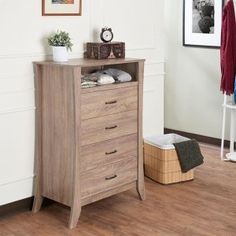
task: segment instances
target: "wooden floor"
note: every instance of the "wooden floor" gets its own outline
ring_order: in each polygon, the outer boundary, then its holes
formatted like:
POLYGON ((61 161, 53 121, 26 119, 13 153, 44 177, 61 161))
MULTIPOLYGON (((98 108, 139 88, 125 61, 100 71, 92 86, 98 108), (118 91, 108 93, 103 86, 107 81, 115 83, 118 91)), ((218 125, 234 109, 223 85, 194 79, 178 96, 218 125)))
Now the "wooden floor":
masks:
POLYGON ((190 182, 166 186, 158 184, 148 179, 145 180, 146 185, 147 201, 140 202, 135 191, 129 191, 106 199, 90 205, 83 207, 81 217, 76 229, 71 230, 67 229, 66 225, 68 221, 69 213, 68 209, 56 204, 51 205, 34 215, 29 212, 24 212, 4 217, 0 221, 0 236, 63 236, 67 235, 92 236, 120 235, 161 236, 184 235, 188 236, 201 235, 206 236, 210 235, 215 236, 236 236, 236 163, 231 163, 221 162, 219 158, 219 149, 214 147, 209 147, 202 145, 201 148, 205 158, 205 162, 203 166, 197 168, 195 172, 195 180, 190 182))

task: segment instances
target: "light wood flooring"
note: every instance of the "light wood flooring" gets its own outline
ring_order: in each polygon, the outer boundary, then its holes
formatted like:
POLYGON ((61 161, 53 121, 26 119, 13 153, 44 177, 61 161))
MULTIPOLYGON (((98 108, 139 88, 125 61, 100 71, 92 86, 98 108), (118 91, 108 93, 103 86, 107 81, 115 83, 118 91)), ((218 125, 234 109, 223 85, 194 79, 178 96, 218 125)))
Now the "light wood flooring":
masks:
POLYGON ((66 226, 68 221, 69 213, 68 209, 57 204, 50 205, 38 213, 34 215, 30 212, 21 212, 13 215, 9 215, 0 219, 0 236, 64 236, 68 235, 91 236, 119 236, 123 235, 160 236, 184 235, 189 236, 199 235, 206 236, 236 236, 236 163, 221 162, 219 156, 219 148, 203 145, 200 146, 205 157, 205 164, 196 169, 194 181, 166 186, 160 185, 146 178, 145 182, 147 199, 143 202, 139 200, 136 191, 128 191, 87 206, 83 207, 79 223, 75 229, 69 230, 66 226))

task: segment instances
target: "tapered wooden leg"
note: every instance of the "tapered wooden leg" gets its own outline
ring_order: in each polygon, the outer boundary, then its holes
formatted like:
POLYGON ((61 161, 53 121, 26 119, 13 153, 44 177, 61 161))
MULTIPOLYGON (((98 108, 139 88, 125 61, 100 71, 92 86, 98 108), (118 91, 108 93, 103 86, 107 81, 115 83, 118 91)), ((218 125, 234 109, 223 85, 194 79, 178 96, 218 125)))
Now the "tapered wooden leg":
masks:
POLYGON ((70 229, 75 228, 78 222, 80 215, 81 211, 81 207, 78 203, 78 205, 71 208, 71 210, 69 222, 69 227, 70 229))
POLYGON ((146 198, 146 196, 144 184, 144 178, 139 178, 141 179, 137 181, 137 187, 136 188, 138 193, 141 200, 145 200, 146 198))
POLYGON ((43 199, 43 197, 41 196, 35 196, 34 199, 32 210, 33 213, 37 213, 40 209, 42 205, 43 199))

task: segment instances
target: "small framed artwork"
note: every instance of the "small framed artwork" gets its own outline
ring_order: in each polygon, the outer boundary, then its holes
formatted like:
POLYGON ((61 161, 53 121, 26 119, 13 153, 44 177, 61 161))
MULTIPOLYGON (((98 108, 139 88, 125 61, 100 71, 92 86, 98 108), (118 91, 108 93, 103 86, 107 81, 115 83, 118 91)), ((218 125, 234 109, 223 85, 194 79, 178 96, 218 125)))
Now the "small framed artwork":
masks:
POLYGON ((221 28, 223 5, 224 0, 183 0, 183 46, 207 47, 211 47, 216 48, 220 47, 221 35, 221 28))
POLYGON ((45 16, 79 16, 81 15, 82 7, 82 0, 42 0, 42 15, 45 16))

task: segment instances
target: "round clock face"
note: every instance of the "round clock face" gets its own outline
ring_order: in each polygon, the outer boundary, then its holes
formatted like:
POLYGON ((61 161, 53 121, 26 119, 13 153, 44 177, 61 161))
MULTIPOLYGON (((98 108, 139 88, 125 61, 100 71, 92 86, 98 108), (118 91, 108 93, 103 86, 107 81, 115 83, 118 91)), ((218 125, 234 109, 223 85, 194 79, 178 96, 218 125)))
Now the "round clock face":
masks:
POLYGON ((113 38, 113 34, 111 29, 102 29, 102 31, 100 37, 103 42, 111 42, 113 38))

